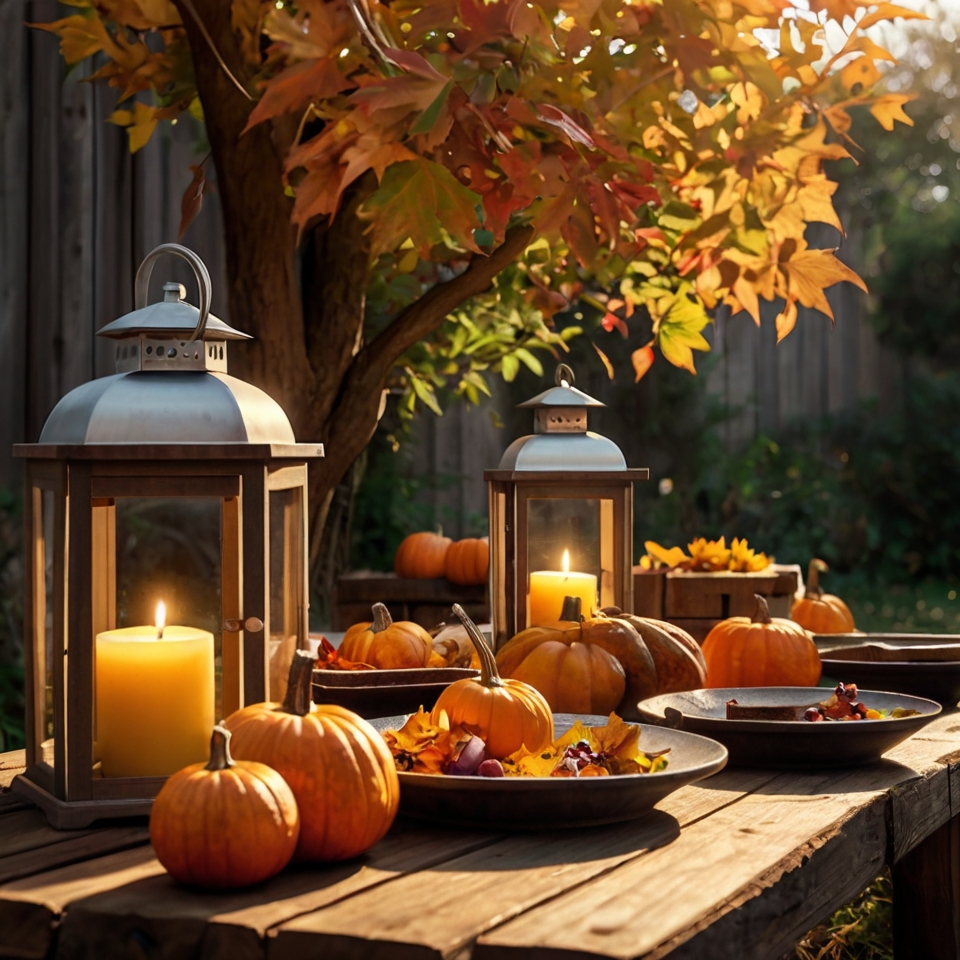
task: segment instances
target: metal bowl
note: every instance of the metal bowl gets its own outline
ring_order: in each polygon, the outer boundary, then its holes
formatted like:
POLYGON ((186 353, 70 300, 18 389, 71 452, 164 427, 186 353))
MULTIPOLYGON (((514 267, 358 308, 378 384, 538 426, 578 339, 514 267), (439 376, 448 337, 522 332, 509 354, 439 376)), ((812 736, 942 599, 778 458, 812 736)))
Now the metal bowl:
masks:
POLYGON ((932 699, 947 707, 954 707, 960 700, 960 660, 910 660, 910 646, 944 645, 956 647, 960 641, 957 635, 937 635, 878 633, 871 634, 855 633, 842 635, 820 635, 813 637, 820 651, 825 677, 836 678, 862 686, 932 699), (872 642, 890 643, 903 647, 903 660, 887 660, 878 662, 846 659, 842 652, 843 648, 868 644, 872 642))
POLYGON ((479 677, 479 672, 470 668, 441 667, 409 669, 352 671, 315 670, 313 676, 313 700, 317 703, 335 704, 351 710, 366 719, 401 713, 407 714, 415 712, 419 708, 432 709, 443 690, 452 683, 461 679, 479 677))
POLYGON ((789 706, 814 704, 829 697, 830 690, 820 687, 763 687, 706 689, 661 695, 641 702, 638 707, 641 718, 655 724, 676 726, 681 729, 713 738, 728 747, 731 765, 786 769, 819 769, 868 763, 877 760, 886 752, 922 728, 941 712, 941 705, 930 700, 890 693, 860 689, 860 698, 869 707, 886 711, 898 707, 921 711, 919 716, 874 721, 809 723, 804 721, 726 720, 726 701, 735 699, 743 706, 789 706))
MULTIPOLYGON (((727 750, 718 743, 692 733, 641 725, 641 748, 653 751, 671 749, 667 770, 651 774, 583 778, 481 777, 435 775, 401 772, 401 814, 435 824, 522 831, 593 826, 633 820, 650 812, 658 801, 681 787, 720 772, 727 762, 727 750)), ((555 734, 562 735, 578 719, 588 725, 603 726, 607 717, 564 714, 554 714, 555 734)), ((407 716, 391 716, 370 721, 380 731, 400 728, 407 716)))

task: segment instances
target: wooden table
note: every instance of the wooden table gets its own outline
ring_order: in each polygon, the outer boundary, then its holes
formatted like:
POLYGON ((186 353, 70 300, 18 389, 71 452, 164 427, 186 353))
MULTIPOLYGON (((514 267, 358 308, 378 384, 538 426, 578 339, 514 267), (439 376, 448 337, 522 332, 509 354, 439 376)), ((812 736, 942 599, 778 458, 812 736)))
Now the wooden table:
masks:
MULTIPOLYGON (((956 960, 960 955, 960 713, 946 714, 873 766, 846 771, 800 774, 731 770, 668 797, 650 817, 626 825, 565 833, 517 836, 429 829, 401 822, 364 859, 328 867, 291 870, 253 890, 228 894, 190 892, 173 884, 153 856, 143 821, 63 833, 50 830, 41 814, 8 794, 0 795, 0 956, 25 958, 162 958, 380 960, 443 958, 487 960, 545 960, 549 958, 777 958, 831 911, 856 896, 889 864, 894 872, 896 960, 956 960)), ((0 755, 0 784, 10 782, 23 755, 0 755)))

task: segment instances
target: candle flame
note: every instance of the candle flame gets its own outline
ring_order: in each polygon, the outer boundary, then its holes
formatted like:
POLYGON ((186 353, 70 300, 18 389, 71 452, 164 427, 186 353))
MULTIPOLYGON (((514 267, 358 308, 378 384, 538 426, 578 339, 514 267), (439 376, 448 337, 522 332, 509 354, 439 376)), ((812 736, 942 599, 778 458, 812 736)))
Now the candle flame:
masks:
POLYGON ((562 569, 564 573, 569 573, 570 569, 570 561, 569 550, 565 550, 563 554, 562 561, 562 569))
POLYGON ((157 634, 158 640, 162 638, 166 622, 166 607, 164 601, 160 600, 157 605, 156 612, 156 622, 157 634))

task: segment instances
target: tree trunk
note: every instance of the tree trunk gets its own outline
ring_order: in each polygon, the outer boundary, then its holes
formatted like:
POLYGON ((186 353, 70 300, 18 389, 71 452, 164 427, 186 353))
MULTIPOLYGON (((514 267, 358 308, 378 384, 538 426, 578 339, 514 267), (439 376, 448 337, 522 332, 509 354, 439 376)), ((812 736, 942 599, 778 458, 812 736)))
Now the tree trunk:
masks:
POLYGON ((238 372, 271 394, 287 412, 299 441, 324 442, 327 455, 310 468, 311 562, 318 558, 327 516, 335 489, 372 438, 382 411, 382 395, 394 365, 406 350, 438 328, 448 314, 465 300, 487 289, 497 273, 522 252, 534 233, 530 227, 511 228, 502 245, 487 256, 475 256, 458 277, 437 286, 404 310, 368 344, 363 343, 364 304, 370 271, 370 249, 357 209, 376 186, 371 173, 350 188, 334 221, 309 231, 298 254, 296 232, 290 221, 291 201, 283 192, 284 157, 290 144, 282 122, 262 123, 243 133, 254 102, 239 91, 218 61, 211 44, 240 83, 247 84, 247 69, 231 24, 231 4, 220 0, 176 0, 188 37, 223 209, 231 322, 257 339, 239 351, 238 372), (193 11, 203 20, 208 39, 197 23, 193 11))

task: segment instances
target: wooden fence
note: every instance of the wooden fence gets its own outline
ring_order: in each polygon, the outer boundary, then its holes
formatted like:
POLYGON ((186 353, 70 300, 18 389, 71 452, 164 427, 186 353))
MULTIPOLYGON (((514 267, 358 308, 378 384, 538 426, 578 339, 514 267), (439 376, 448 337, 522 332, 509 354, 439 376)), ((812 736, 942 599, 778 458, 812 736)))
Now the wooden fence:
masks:
MULTIPOLYGON (((69 11, 51 0, 0 0, 0 441, 0 487, 19 487, 19 469, 8 454, 12 442, 36 440, 47 414, 60 396, 80 383, 113 371, 112 351, 94 335, 103 324, 131 309, 135 266, 156 244, 177 239, 181 201, 204 131, 189 120, 161 130, 143 150, 130 157, 124 131, 105 121, 113 110, 114 91, 82 82, 82 69, 66 76, 54 36, 25 28, 23 23, 53 20, 69 11)), ((899 371, 895 359, 879 347, 863 315, 863 297, 848 284, 829 293, 838 318, 835 329, 824 316, 803 310, 795 331, 777 346, 771 310, 759 329, 744 315, 719 320, 714 336, 721 358, 711 375, 710 388, 739 413, 723 426, 727 446, 738 447, 760 432, 774 432, 784 422, 853 408, 863 397, 878 396, 883 405, 895 403, 899 371)), ((493 427, 489 409, 452 409, 441 419, 425 414, 418 427, 420 470, 463 479, 432 494, 438 512, 453 518, 453 535, 487 508, 481 470, 495 464, 513 434, 493 427)), ((206 195, 202 213, 183 240, 205 259, 213 276, 213 311, 227 320, 223 245, 216 192, 206 195)), ((194 282, 172 261, 153 279, 157 288, 164 279, 182 280, 192 292, 194 282)), ((492 406, 510 424, 505 391, 498 391, 492 406)), ((598 373, 587 386, 602 395, 606 386, 598 373)))

